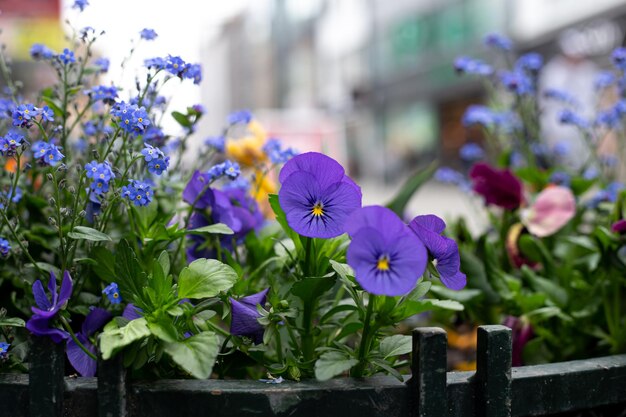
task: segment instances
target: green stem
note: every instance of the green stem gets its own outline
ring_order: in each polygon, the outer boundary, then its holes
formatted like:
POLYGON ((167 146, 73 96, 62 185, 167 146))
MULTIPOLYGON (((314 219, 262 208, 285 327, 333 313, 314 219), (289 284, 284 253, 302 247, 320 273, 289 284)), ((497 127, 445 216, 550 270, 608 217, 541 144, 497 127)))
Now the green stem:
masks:
POLYGON ((277 326, 275 330, 276 332, 276 346, 277 356, 277 360, 281 365, 283 362, 282 341, 281 337, 280 330, 277 326))
POLYGON ((61 322, 66 331, 69 333, 73 341, 92 359, 96 361, 97 361, 98 358, 81 343, 78 339, 65 318, 61 316, 59 316, 61 322))
POLYGON ((369 352, 371 341, 372 332, 371 331, 371 319, 376 296, 372 294, 369 299, 364 322, 364 327, 358 354, 358 359, 359 361, 357 365, 354 369, 353 376, 358 377, 362 377, 367 364, 366 358, 369 352))
POLYGON ((312 329, 313 312, 318 299, 314 299, 309 302, 304 302, 303 311, 303 324, 302 347, 302 351, 303 357, 305 362, 312 362, 314 358, 314 351, 312 329))
POLYGON ((44 275, 46 274, 37 264, 37 263, 22 243, 17 234, 15 230, 11 225, 8 218, 7 219, 6 213, 2 212, 3 219, 10 231, 13 237, 23 252, 27 257, 34 267, 40 274, 44 275))

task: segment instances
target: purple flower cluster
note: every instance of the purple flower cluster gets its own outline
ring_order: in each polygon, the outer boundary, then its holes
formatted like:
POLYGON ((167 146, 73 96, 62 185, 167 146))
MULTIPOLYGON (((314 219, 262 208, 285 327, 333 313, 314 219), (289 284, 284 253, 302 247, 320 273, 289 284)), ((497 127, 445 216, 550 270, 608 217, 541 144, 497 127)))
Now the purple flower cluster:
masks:
POLYGON ((492 75, 494 71, 492 66, 488 65, 483 61, 478 59, 474 59, 466 56, 458 57, 454 62, 454 68, 457 73, 462 74, 474 74, 482 76, 487 76, 492 75))
POLYGON ((56 54, 51 49, 44 45, 36 43, 31 46, 30 53, 31 57, 35 60, 48 60, 54 58, 56 54))
POLYGON ((169 164, 170 158, 165 156, 165 154, 158 148, 144 142, 144 148, 141 152, 144 157, 144 160, 147 164, 147 168, 149 172, 153 174, 160 175, 168 168, 169 164))
POLYGON ((141 181, 130 179, 128 185, 122 187, 122 196, 126 198, 130 201, 136 206, 145 206, 149 204, 152 200, 153 193, 151 187, 148 183, 141 181))
POLYGON ((62 53, 58 55, 59 60, 65 65, 71 64, 76 62, 75 56, 73 51, 72 51, 67 48, 65 48, 62 53))
POLYGON ((149 68, 154 68, 160 70, 165 70, 171 74, 177 76, 182 79, 192 79, 196 85, 202 81, 202 70, 200 64, 194 64, 186 63, 183 59, 178 56, 173 56, 169 55, 165 58, 160 58, 160 57, 148 59, 144 61, 144 65, 149 68))
POLYGON ((50 296, 47 295, 40 280, 37 280, 32 286, 32 291, 37 307, 31 307, 33 315, 26 324, 26 328, 32 333, 37 336, 48 336, 56 343, 66 340, 70 337, 67 332, 51 326, 51 321, 54 320, 59 311, 64 308, 71 295, 73 286, 71 277, 68 271, 64 271, 63 278, 58 295, 56 277, 51 271, 48 285, 48 289, 50 296))
POLYGON ((101 163, 95 160, 85 164, 86 176, 91 179, 90 187, 91 191, 97 195, 105 194, 109 189, 109 184, 111 179, 115 178, 111 165, 108 161, 101 163))
POLYGON ((0 137, 0 153, 5 156, 13 156, 17 151, 25 142, 24 136, 18 132, 11 130, 3 137, 0 137))
POLYGON ((278 139, 273 138, 268 140, 263 147, 263 150, 273 164, 283 164, 298 154, 293 148, 281 149, 282 145, 278 139))
POLYGON ((338 162, 327 156, 319 153, 309 152, 294 157, 284 165, 279 175, 279 180, 282 184, 279 194, 279 202, 286 215, 287 222, 292 229, 301 235, 316 238, 330 238, 338 236, 344 233, 344 224, 354 210, 361 207, 362 196, 360 187, 346 175, 344 169, 338 162))
POLYGON ((100 85, 102 86, 97 86, 85 91, 85 94, 89 95, 93 101, 97 101, 101 100, 107 104, 114 104, 118 96, 118 91, 117 87, 113 86, 108 86, 100 85))
POLYGON ((38 108, 31 104, 23 104, 15 107, 12 111, 13 126, 24 128, 30 128, 34 122, 36 122, 38 117, 40 117, 40 122, 49 121, 54 121, 52 110, 45 106, 42 108, 38 108))
POLYGON ((136 136, 143 134, 151 124, 151 122, 145 108, 132 104, 128 104, 124 102, 120 102, 114 106, 111 110, 112 115, 116 118, 120 127, 127 133, 132 133, 136 136))
POLYGON ((61 148, 51 143, 46 142, 42 141, 37 141, 32 145, 31 150, 35 159, 42 165, 56 166, 65 156, 61 153, 61 148))
POLYGON ((503 51, 509 51, 512 49, 513 45, 512 41, 505 37, 496 33, 491 33, 486 35, 484 39, 484 44, 489 47, 503 51))

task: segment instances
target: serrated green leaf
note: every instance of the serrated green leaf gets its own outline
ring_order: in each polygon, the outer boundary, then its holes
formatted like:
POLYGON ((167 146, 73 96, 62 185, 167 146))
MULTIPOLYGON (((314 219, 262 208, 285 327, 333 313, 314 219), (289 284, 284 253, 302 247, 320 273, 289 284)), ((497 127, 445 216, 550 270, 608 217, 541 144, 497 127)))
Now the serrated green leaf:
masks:
POLYGON ((112 321, 106 326, 101 334, 99 340, 99 346, 102 353, 102 357, 106 360, 111 358, 115 352, 124 347, 129 345, 134 342, 149 336, 151 333, 145 318, 142 317, 131 321, 124 327, 118 328, 112 321))
POLYGON ((177 364, 183 369, 188 372, 194 377, 200 379, 205 379, 210 376, 216 359, 219 352, 219 340, 216 334, 212 332, 203 332, 179 342, 173 343, 165 343, 164 350, 172 359, 177 364))
POLYGON ((182 270, 179 276, 178 282, 179 298, 202 298, 213 297, 223 291, 230 289, 238 281, 238 276, 232 267, 213 259, 198 259, 182 270))
POLYGON ((75 226, 72 232, 68 233, 68 237, 78 240, 86 240, 98 242, 101 241, 112 241, 112 239, 106 234, 95 229, 89 227, 81 226, 75 226))
POLYGON ((381 354, 385 359, 392 356, 397 356, 409 353, 412 351, 412 337, 407 335, 392 335, 394 336, 385 337, 380 343, 379 350, 381 354))
POLYGON ((350 357, 344 353, 336 351, 329 351, 331 352, 326 352, 315 362, 315 375, 318 381, 326 381, 349 370, 358 363, 358 360, 350 357))

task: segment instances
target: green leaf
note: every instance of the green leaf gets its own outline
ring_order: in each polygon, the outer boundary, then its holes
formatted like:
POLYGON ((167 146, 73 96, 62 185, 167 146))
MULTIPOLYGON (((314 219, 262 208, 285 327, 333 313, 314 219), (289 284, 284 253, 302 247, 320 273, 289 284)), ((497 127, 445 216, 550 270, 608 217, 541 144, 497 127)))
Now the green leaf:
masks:
POLYGON ((186 115, 177 111, 173 111, 171 114, 172 116, 182 127, 189 128, 193 125, 192 124, 189 120, 186 115))
POLYGON ((186 231, 185 233, 190 234, 188 233, 195 234, 202 234, 206 233, 211 234, 221 234, 230 235, 235 234, 233 230, 225 224, 221 223, 216 223, 218 224, 214 224, 186 231))
POLYGON ((165 276, 169 275, 170 271, 170 259, 168 254, 167 251, 162 251, 158 258, 158 261, 161 267, 163 272, 165 276))
POLYGON ((325 381, 330 379, 347 371, 357 364, 359 360, 349 357, 346 353, 335 351, 329 351, 322 354, 315 364, 315 376, 320 381, 325 381))
POLYGON ((99 278, 108 283, 116 281, 116 276, 115 267, 116 259, 113 253, 109 250, 102 246, 95 246, 90 253, 90 257, 96 262, 97 266, 92 268, 92 270, 99 278))
POLYGON ((496 304, 500 302, 501 298, 499 294, 493 288, 488 279, 485 267, 481 259, 471 252, 460 247, 461 269, 468 277, 468 285, 474 288, 481 290, 485 296, 485 301, 490 304, 496 304))
POLYGON ((229 289, 238 281, 238 276, 232 267, 213 259, 198 259, 182 270, 179 276, 178 282, 179 298, 205 298, 215 296, 221 292, 229 289))
POLYGON ((24 327, 25 325, 24 319, 16 318, 2 317, 4 318, 0 318, 0 326, 20 327, 24 327))
POLYGON ((404 299, 414 301, 419 301, 422 297, 426 295, 433 284, 429 281, 420 281, 416 286, 404 299))
POLYGON ((292 294, 301 299, 305 303, 310 302, 320 297, 324 293, 329 290, 335 285, 336 277, 332 276, 333 277, 308 277, 294 283, 291 289, 292 294))
POLYGON ((407 204, 418 189, 427 181, 432 177, 438 166, 438 161, 433 161, 428 167, 413 174, 405 183, 394 198, 386 206, 397 214, 402 217, 407 204))
POLYGON ((52 98, 48 96, 42 96, 42 100, 50 107, 57 116, 62 117, 64 113, 59 104, 52 98))
POLYGON ((456 311, 460 311, 464 310, 464 306, 460 303, 456 301, 450 300, 427 299, 429 300, 424 300, 432 305, 432 306, 440 308, 440 309, 456 311))
POLYGON ((385 359, 392 356, 397 356, 409 353, 412 351, 412 336, 404 335, 392 335, 394 336, 385 337, 380 343, 379 350, 382 355, 385 359))
POLYGON ((112 241, 112 239, 106 234, 95 229, 89 227, 81 226, 75 226, 72 232, 68 233, 68 236, 73 239, 80 240, 82 239, 96 242, 103 241, 112 241))
POLYGON ((108 326, 110 325, 105 326, 105 330, 101 334, 99 340, 99 346, 102 353, 102 357, 106 360, 111 358, 115 352, 124 347, 129 345, 134 342, 149 336, 151 333, 145 318, 139 318, 129 322, 126 326, 119 328, 114 327, 114 325, 108 326))
POLYGON ((278 195, 274 194, 270 194, 268 198, 270 205, 276 217, 276 221, 280 224, 282 228, 287 235, 294 243, 297 252, 301 253, 304 249, 299 235, 294 231, 289 226, 287 222, 285 213, 280 205, 278 195))
POLYGON ((171 356, 172 360, 183 369, 188 372, 194 377, 200 379, 205 379, 210 376, 216 359, 219 352, 219 340, 216 334, 212 332, 203 332, 179 342, 173 343, 166 343, 164 346, 164 351, 171 356))
POLYGON ((145 308, 147 305, 143 297, 143 293, 142 289, 147 286, 147 277, 140 266, 136 256, 129 244, 126 240, 121 240, 117 247, 115 258, 115 274, 122 297, 129 301, 134 301, 138 307, 145 308))
POLYGON ((436 286, 431 289, 434 294, 440 297, 460 302, 461 303, 466 303, 480 297, 482 293, 481 290, 476 289, 472 289, 452 290, 442 286, 436 286))
POLYGON ((555 283, 545 278, 539 276, 526 265, 523 265, 521 269, 523 277, 528 280, 535 291, 546 294, 553 302, 562 307, 566 305, 568 301, 568 295, 566 290, 555 283))
POLYGON ((173 343, 178 341, 177 330, 171 320, 167 319, 162 319, 156 322, 148 321, 148 327, 151 333, 159 339, 165 342, 173 343))

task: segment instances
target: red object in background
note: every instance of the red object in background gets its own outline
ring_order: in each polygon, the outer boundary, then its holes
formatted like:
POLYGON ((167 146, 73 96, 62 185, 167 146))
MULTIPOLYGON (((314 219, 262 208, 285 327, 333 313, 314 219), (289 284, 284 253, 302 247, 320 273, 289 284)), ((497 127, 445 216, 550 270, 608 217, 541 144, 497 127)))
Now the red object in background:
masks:
POLYGON ((60 0, 0 0, 0 19, 12 19, 23 18, 27 19, 32 18, 60 18, 60 0))

